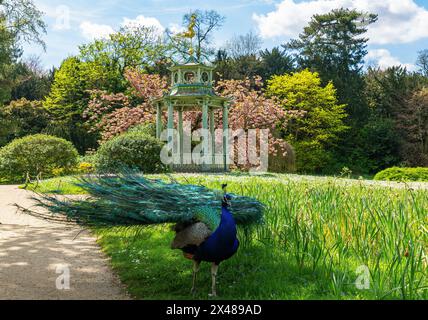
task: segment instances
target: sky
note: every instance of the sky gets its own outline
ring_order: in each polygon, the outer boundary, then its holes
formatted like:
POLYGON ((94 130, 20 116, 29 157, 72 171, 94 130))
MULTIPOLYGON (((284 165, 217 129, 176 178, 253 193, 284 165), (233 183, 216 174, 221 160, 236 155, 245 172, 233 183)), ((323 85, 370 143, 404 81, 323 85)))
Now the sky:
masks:
POLYGON ((215 46, 223 46, 231 37, 252 31, 260 35, 263 40, 263 48, 270 48, 281 45, 298 36, 314 14, 321 14, 340 7, 353 8, 366 12, 378 14, 378 21, 369 27, 368 33, 369 41, 366 64, 383 68, 395 65, 403 65, 412 70, 417 70, 415 63, 418 51, 428 48, 428 0, 221 0, 217 1, 207 0, 203 1, 197 0, 180 1, 164 0, 53 0, 34 0, 37 7, 45 13, 44 19, 48 26, 47 35, 43 37, 47 45, 46 52, 33 44, 24 46, 26 56, 39 56, 45 68, 59 66, 62 60, 71 55, 77 54, 79 45, 87 43, 96 38, 104 37, 126 24, 138 24, 154 26, 160 30, 168 29, 179 30, 183 15, 194 9, 215 10, 226 17, 223 27, 214 34, 215 46))

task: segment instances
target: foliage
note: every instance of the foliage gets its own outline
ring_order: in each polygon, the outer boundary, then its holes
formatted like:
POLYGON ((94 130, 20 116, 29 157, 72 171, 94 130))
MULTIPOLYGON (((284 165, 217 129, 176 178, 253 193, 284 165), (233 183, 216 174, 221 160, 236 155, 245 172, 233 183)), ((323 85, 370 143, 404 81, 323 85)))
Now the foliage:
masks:
POLYGON ((275 47, 270 50, 266 49, 260 52, 261 63, 261 67, 260 74, 262 78, 266 80, 270 79, 273 75, 281 75, 287 73, 293 72, 295 68, 294 65, 294 57, 285 50, 281 50, 279 47, 275 47))
POLYGON ((116 172, 125 167, 139 170, 145 173, 153 173, 165 171, 165 168, 160 159, 160 155, 163 144, 162 142, 144 132, 138 131, 134 131, 132 132, 124 133, 113 138, 102 144, 97 152, 96 167, 98 171, 105 172, 116 172))
POLYGON ((44 46, 44 43, 41 37, 46 31, 46 26, 42 19, 42 12, 36 8, 32 0, 2 0, 0 3, 0 105, 4 102, 10 99, 10 95, 15 81, 14 76, 14 64, 22 54, 22 47, 23 43, 35 43, 44 46))
POLYGON ((64 169, 64 172, 70 171, 76 166, 78 153, 71 143, 63 139, 56 137, 41 134, 37 134, 22 138, 16 139, 1 149, 0 150, 0 176, 11 181, 20 181, 24 180, 28 177, 33 178, 43 176, 47 177, 52 175, 54 169, 64 169))
POLYGON ((13 63, 16 59, 17 52, 13 49, 14 39, 12 33, 7 29, 5 17, 0 13, 0 105, 6 101, 10 98, 10 93, 13 83, 11 79, 12 72, 13 68, 13 63))
POLYGON ((403 105, 397 118, 397 130, 401 133, 402 139, 400 151, 406 164, 412 166, 428 166, 428 87, 427 87, 413 93, 411 97, 403 105))
POLYGON ((419 52, 418 53, 416 64, 420 69, 420 71, 424 76, 428 77, 428 49, 426 49, 419 52))
POLYGON ((150 103, 150 99, 162 96, 167 87, 167 83, 165 79, 157 75, 153 75, 145 74, 135 69, 128 69, 125 75, 133 89, 129 96, 122 93, 114 94, 109 94, 104 91, 95 90, 91 92, 92 97, 83 115, 89 124, 94 128, 101 132, 101 140, 105 141, 115 136, 128 130, 129 128, 138 124, 146 124, 154 121, 155 113, 150 103))
MULTIPOLYGON (((365 76, 366 86, 364 92, 369 105, 371 114, 374 119, 382 119, 392 124, 383 127, 384 131, 378 133, 378 138, 369 135, 366 140, 360 141, 364 149, 367 146, 373 150, 370 146, 376 147, 376 144, 380 149, 380 143, 387 143, 382 149, 385 153, 385 159, 383 159, 379 149, 379 157, 373 158, 380 164, 387 164, 387 166, 396 165, 402 162, 410 166, 425 165, 424 154, 426 155, 427 149, 424 149, 424 128, 427 122, 425 112, 427 104, 425 97, 427 91, 422 89, 428 84, 427 79, 416 73, 409 73, 406 69, 399 67, 393 67, 385 70, 373 69, 370 68, 365 76), (382 137, 389 137, 388 142, 384 140, 384 142, 382 137), (395 161, 390 162, 394 157, 395 161)), ((375 172, 384 168, 379 166, 375 172)))
POLYGON ((355 142, 355 146, 361 146, 361 150, 356 150, 355 157, 358 159, 354 165, 358 170, 360 172, 377 172, 390 166, 397 165, 400 161, 400 157, 398 156, 399 144, 399 136, 396 130, 394 121, 388 118, 373 115, 360 131, 358 138, 355 142))
POLYGON ((300 72, 278 76, 274 76, 268 83, 267 93, 280 99, 285 110, 304 111, 303 117, 296 117, 289 121, 288 126, 282 130, 285 138, 296 149, 297 169, 304 172, 309 172, 318 171, 327 166, 331 159, 332 155, 329 148, 338 142, 338 135, 347 129, 343 122, 347 115, 344 110, 345 106, 338 104, 336 96, 336 91, 332 83, 328 83, 325 87, 321 86, 321 80, 318 73, 312 73, 308 69, 300 72))
POLYGON ((244 56, 240 56, 236 58, 229 57, 227 51, 223 50, 219 50, 217 53, 215 62, 216 68, 216 80, 244 80, 248 78, 252 79, 252 78, 256 77, 261 73, 261 69, 262 63, 259 58, 255 55, 244 56))
POLYGON ((296 58, 299 65, 304 68, 309 68, 313 71, 317 71, 322 77, 324 84, 332 80, 337 89, 340 102, 347 104, 347 113, 351 115, 353 120, 357 120, 365 115, 362 111, 365 106, 362 101, 361 90, 363 84, 360 73, 367 50, 366 48, 368 39, 363 37, 366 32, 369 25, 377 21, 377 16, 373 14, 367 14, 353 10, 341 8, 322 15, 314 15, 309 24, 300 35, 298 39, 292 40, 286 47, 297 51, 296 58))
POLYGON ((100 78, 101 70, 91 69, 89 65, 84 63, 77 57, 70 57, 63 61, 59 69, 55 72, 54 79, 50 93, 44 103, 45 107, 56 120, 64 120, 68 121, 80 116, 82 114, 89 99, 89 94, 87 90, 95 87, 97 82, 102 81, 103 77, 100 78))
POLYGON ((11 91, 11 100, 18 100, 22 98, 33 101, 34 100, 44 100, 47 95, 49 94, 55 70, 45 71, 41 65, 39 59, 34 57, 15 64, 13 72, 14 85, 11 91))
POLYGON ((18 42, 36 43, 40 45, 45 46, 42 36, 46 33, 46 25, 42 19, 43 13, 37 9, 33 1, 31 0, 2 0, 0 3, 0 15, 6 16, 8 29, 12 32, 14 38, 18 42))
POLYGON ((421 181, 428 182, 428 168, 424 167, 405 168, 399 167, 392 167, 379 172, 375 175, 374 180, 378 180, 397 181, 402 182, 417 181, 421 181))
POLYGON ((173 58, 180 60, 187 60, 188 58, 190 46, 194 46, 195 56, 198 61, 208 60, 214 51, 211 47, 212 41, 212 33, 223 25, 225 17, 213 10, 196 10, 188 13, 183 16, 182 26, 186 28, 189 26, 192 16, 196 16, 194 29, 195 33, 194 43, 192 44, 179 33, 175 33, 170 30, 166 31, 171 49, 173 58))
POLYGON ((49 119, 48 115, 40 101, 29 101, 24 98, 19 100, 10 102, 10 104, 0 109, 0 147, 3 146, 16 138, 24 137, 25 136, 42 132, 47 127, 49 119))
MULTIPOLYGON (((277 131, 285 130, 290 115, 298 117, 299 113, 295 111, 287 111, 283 109, 278 101, 274 98, 269 98, 259 89, 252 89, 252 81, 258 88, 262 87, 261 77, 257 77, 251 81, 250 79, 242 80, 223 80, 218 82, 216 90, 222 96, 232 99, 233 104, 229 112, 229 126, 232 130, 265 129, 269 129, 269 155, 274 156, 278 155, 287 156, 286 151, 289 149, 287 143, 276 135, 277 131)), ((235 142, 235 156, 238 156, 239 149, 235 142)), ((238 165, 242 169, 248 169, 248 164, 238 165)), ((217 117, 220 126, 222 120, 222 116, 220 113, 217 117)), ((248 152, 248 147, 245 151, 248 152)))
POLYGON ((88 44, 80 46, 80 52, 79 57, 81 61, 87 64, 89 68, 95 71, 99 79, 104 79, 101 83, 96 83, 96 86, 88 87, 87 90, 94 89, 105 90, 112 93, 116 93, 125 92, 129 86, 125 74, 126 69, 133 69, 148 70, 164 58, 167 48, 157 29, 153 27, 131 25, 123 28, 112 34, 106 39, 98 39, 88 44))

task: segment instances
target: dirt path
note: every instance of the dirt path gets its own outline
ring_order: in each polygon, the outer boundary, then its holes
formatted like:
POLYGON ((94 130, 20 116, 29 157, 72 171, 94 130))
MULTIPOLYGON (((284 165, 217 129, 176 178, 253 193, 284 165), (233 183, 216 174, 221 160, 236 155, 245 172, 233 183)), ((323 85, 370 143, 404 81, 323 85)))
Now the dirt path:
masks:
POLYGON ((109 268, 107 259, 101 252, 93 237, 86 230, 79 234, 79 227, 59 225, 44 221, 22 214, 17 213, 12 204, 16 203, 29 208, 32 204, 28 198, 31 194, 14 186, 0 186, 0 299, 129 299, 124 288, 109 268), (68 282, 69 278, 69 289, 67 289, 68 282))

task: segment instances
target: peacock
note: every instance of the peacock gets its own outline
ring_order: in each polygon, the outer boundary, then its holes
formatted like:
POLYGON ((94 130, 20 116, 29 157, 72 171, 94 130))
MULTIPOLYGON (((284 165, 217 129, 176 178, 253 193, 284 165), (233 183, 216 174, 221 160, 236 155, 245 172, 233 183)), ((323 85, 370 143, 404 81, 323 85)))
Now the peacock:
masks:
POLYGON ((213 190, 201 185, 182 184, 171 178, 169 182, 159 179, 151 179, 134 172, 123 172, 116 175, 105 175, 81 177, 76 184, 88 193, 88 197, 67 198, 50 195, 38 195, 33 197, 36 205, 48 209, 48 213, 20 208, 23 212, 44 219, 76 223, 84 226, 95 227, 122 227, 127 228, 133 226, 143 227, 156 224, 172 223, 175 235, 170 248, 182 250, 184 257, 193 261, 193 274, 191 292, 196 292, 196 280, 201 262, 210 262, 212 283, 211 296, 216 296, 216 277, 220 263, 230 258, 237 252, 239 245, 237 234, 237 224, 244 228, 262 223, 263 219, 264 205, 254 198, 228 193, 226 184, 222 184, 222 191, 213 190))

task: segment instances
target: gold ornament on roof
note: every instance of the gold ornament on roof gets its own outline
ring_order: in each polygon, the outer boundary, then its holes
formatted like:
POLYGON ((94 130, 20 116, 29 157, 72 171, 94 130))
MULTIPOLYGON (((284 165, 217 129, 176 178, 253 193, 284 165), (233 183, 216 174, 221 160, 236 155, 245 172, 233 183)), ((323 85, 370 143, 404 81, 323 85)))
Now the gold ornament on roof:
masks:
POLYGON ((181 37, 191 39, 190 47, 189 50, 189 54, 192 56, 194 52, 193 45, 192 41, 195 36, 195 30, 194 30, 196 23, 197 16, 196 14, 192 14, 190 18, 190 23, 189 23, 187 31, 180 34, 181 37))

